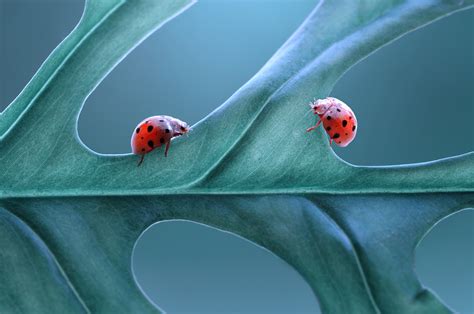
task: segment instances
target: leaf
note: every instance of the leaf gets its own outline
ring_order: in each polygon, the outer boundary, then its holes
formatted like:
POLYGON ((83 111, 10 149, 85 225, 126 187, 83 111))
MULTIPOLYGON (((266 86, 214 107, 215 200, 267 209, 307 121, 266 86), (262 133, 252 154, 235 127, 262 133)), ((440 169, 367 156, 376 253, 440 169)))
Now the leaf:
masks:
POLYGON ((196 125, 188 138, 173 140, 169 158, 165 159, 160 151, 151 152, 148 163, 137 169, 135 155, 100 155, 89 150, 81 143, 76 130, 77 119, 85 99, 116 64, 149 34, 188 5, 191 1, 110 1, 89 0, 79 25, 52 54, 20 95, 0 116, 0 242, 5 249, 0 252, 0 312, 154 312, 155 308, 143 295, 135 283, 131 268, 131 256, 135 241, 148 226, 157 221, 183 219, 199 222, 240 235, 271 251, 294 267, 310 285, 318 298, 324 313, 442 313, 450 311, 434 295, 420 285, 413 271, 413 250, 420 239, 438 220, 458 210, 474 206, 474 153, 428 163, 386 167, 360 167, 348 164, 337 157, 328 145, 322 130, 310 135, 303 132, 314 120, 306 105, 313 97, 320 98, 328 95, 338 78, 354 64, 375 50, 407 32, 453 12, 473 6, 474 1, 436 0, 377 1, 361 0, 321 1, 298 30, 253 78, 220 107, 196 125))

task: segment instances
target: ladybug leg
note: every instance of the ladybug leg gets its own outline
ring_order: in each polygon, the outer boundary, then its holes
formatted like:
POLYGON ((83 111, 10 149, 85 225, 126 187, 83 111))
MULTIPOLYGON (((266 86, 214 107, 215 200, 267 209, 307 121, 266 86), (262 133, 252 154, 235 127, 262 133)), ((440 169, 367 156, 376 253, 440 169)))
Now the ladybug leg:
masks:
POLYGON ((145 157, 144 153, 142 156, 141 154, 141 158, 138 164, 137 163, 137 167, 141 165, 144 159, 144 155, 145 157))
POLYGON ((170 141, 171 143, 170 139, 166 144, 165 151, 165 157, 167 157, 168 152, 170 145, 170 141))
POLYGON ((321 124, 322 120, 319 120, 314 126, 307 129, 306 132, 309 132, 315 129, 321 124))

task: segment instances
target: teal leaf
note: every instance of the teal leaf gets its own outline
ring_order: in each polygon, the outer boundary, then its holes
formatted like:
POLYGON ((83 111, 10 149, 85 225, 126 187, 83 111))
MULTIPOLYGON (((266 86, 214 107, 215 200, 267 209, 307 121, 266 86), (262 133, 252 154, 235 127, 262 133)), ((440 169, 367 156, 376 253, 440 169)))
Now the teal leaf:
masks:
POLYGON ((421 164, 381 167, 360 167, 349 164, 338 158, 330 148, 322 130, 306 135, 305 128, 315 122, 306 105, 311 99, 327 97, 336 82, 351 66, 377 49, 408 32, 453 12, 472 7, 474 1, 440 0, 373 1, 369 0, 321 1, 295 33, 253 78, 220 107, 193 127, 189 137, 174 140, 167 159, 156 149, 142 167, 136 167, 137 157, 132 155, 101 155, 87 149, 77 135, 77 118, 87 97, 120 60, 157 28, 190 5, 193 1, 116 1, 88 0, 80 23, 51 55, 18 97, 0 116, 0 242, 3 249, 0 253, 0 312, 156 312, 157 308, 146 299, 135 282, 131 267, 131 257, 135 242, 143 231, 154 222, 175 219, 191 220, 238 234, 271 251, 297 270, 309 284, 318 298, 324 313, 442 313, 450 311, 438 298, 420 284, 413 270, 413 252, 419 240, 437 221, 456 211, 474 206, 474 153, 421 164))

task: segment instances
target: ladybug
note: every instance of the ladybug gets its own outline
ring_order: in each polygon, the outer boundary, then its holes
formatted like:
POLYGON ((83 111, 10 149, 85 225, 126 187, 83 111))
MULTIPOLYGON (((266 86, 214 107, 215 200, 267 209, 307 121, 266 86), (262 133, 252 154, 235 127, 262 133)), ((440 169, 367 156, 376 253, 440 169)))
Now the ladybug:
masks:
POLYGON ((186 134, 190 129, 187 123, 175 118, 169 116, 162 115, 158 116, 153 116, 146 119, 139 123, 132 134, 131 141, 131 146, 133 154, 142 156, 137 166, 140 166, 144 159, 145 154, 149 153, 154 149, 163 145, 165 145, 165 157, 167 156, 170 144, 172 138, 186 134))
POLYGON ((350 107, 340 100, 332 97, 329 97, 313 101, 310 106, 316 116, 317 114, 320 119, 314 126, 307 129, 307 133, 317 128, 322 123, 326 132, 330 138, 330 146, 333 141, 339 146, 346 147, 355 138, 357 130, 357 120, 353 112, 350 107))

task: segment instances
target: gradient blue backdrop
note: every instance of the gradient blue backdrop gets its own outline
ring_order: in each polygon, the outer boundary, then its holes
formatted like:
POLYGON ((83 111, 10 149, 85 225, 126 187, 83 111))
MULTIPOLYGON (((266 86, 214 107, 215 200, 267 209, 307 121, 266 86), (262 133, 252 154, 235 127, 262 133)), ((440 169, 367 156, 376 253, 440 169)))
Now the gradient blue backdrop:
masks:
MULTIPOLYGON (((196 122, 222 103, 253 75, 298 26, 318 1, 314 0, 201 0, 198 4, 165 26, 143 43, 110 74, 88 100, 79 120, 79 134, 84 143, 94 150, 103 153, 129 153, 129 136, 137 122, 148 115, 171 114, 192 123, 196 122)), ((474 147, 473 121, 474 113, 474 11, 465 11, 447 18, 409 35, 377 52, 350 70, 336 86, 333 95, 346 101, 356 112, 360 126, 357 139, 346 149, 335 149, 342 158, 356 164, 390 164, 425 161, 471 151, 474 147)), ((139 241, 133 260, 137 279, 150 298, 170 313, 311 313, 317 308, 317 301, 307 285, 295 271, 273 255, 233 235, 188 222, 171 222, 156 225, 148 230, 139 241)), ((0 0, 0 111, 13 100, 51 51, 69 32, 80 18, 83 2, 78 0, 0 0)), ((474 285, 474 211, 465 211, 440 222, 417 249, 416 268, 421 280, 458 312, 473 313, 474 285)))

